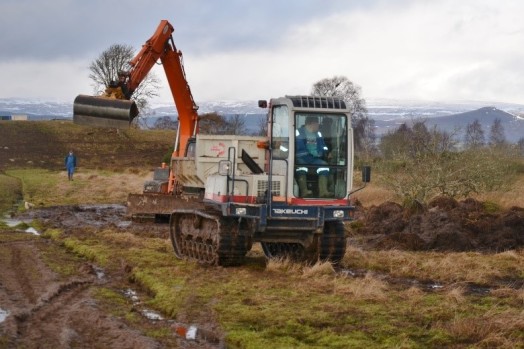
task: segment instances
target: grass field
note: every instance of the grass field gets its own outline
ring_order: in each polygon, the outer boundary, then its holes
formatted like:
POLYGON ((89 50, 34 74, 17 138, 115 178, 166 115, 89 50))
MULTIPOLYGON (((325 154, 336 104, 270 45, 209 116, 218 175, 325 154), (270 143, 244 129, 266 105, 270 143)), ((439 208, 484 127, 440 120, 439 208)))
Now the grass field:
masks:
MULTIPOLYGON (((107 270, 120 270, 124 264, 131 270, 129 278, 150 296, 146 301, 148 306, 171 318, 189 319, 191 323, 216 323, 226 336, 228 347, 249 348, 277 347, 282 348, 438 348, 443 347, 516 348, 524 339, 524 289, 510 284, 521 285, 524 278, 524 251, 509 251, 496 254, 471 253, 444 253, 393 251, 369 251, 350 247, 343 261, 343 269, 364 271, 362 275, 352 276, 334 270, 330 264, 304 265, 284 260, 266 263, 258 246, 251 252, 246 266, 234 268, 206 268, 174 258, 169 240, 162 238, 137 236, 108 229, 78 236, 64 232, 49 232, 43 237, 51 238, 71 252, 88 259, 107 270), (478 294, 470 291, 470 285, 489 288, 489 294, 478 294), (428 290, 416 285, 429 280, 436 288, 428 290), (505 285, 496 280, 511 280, 505 285)), ((128 192, 139 192, 146 173, 134 173, 88 170, 78 173, 73 182, 67 181, 64 173, 45 170, 19 169, 7 171, 7 176, 2 177, 2 189, 17 194, 16 184, 21 182, 24 200, 43 206, 84 203, 123 203, 128 192)), ((133 313, 127 302, 115 300, 119 294, 116 290, 102 289, 99 294, 111 312, 122 314, 133 322, 133 313)), ((173 335, 168 331, 154 334, 158 337, 173 335)))
MULTIPOLYGON (((353 246, 349 247, 340 270, 327 263, 304 265, 285 260, 266 261, 258 245, 249 253, 246 265, 232 268, 206 268, 194 263, 175 259, 169 239, 153 235, 139 235, 115 229, 85 229, 74 232, 47 229, 41 238, 56 242, 56 246, 93 263, 133 283, 148 296, 143 300, 148 306, 171 319, 204 327, 210 324, 224 334, 228 348, 523 348, 524 341, 524 250, 514 250, 491 253, 466 252, 452 253, 367 250, 353 246)), ((132 166, 125 167, 125 159, 118 158, 103 168, 94 157, 89 166, 81 167, 71 183, 61 168, 11 165, 0 174, 0 192, 3 209, 20 199, 41 207, 90 203, 124 203, 128 192, 140 192, 144 180, 148 178, 150 168, 140 169, 132 158, 132 166)), ((125 318, 130 325, 136 322, 136 312, 118 289, 100 287, 96 295, 111 315, 125 318)), ((486 194, 480 197, 506 207, 518 205, 524 207, 524 175, 520 175, 511 191, 486 194)), ((356 196, 366 207, 394 199, 392 194, 373 182, 356 196)), ((168 329, 145 332, 160 340, 173 335, 173 330, 168 329)))

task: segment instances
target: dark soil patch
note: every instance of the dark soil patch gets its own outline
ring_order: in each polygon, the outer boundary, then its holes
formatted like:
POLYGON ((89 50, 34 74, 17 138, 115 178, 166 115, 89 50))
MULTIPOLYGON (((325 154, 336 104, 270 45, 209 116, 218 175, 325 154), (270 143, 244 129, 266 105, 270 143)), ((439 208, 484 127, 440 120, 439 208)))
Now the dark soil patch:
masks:
POLYGON ((392 202, 387 202, 377 206, 373 206, 364 212, 361 218, 362 226, 355 230, 356 234, 363 237, 371 247, 385 249, 428 250, 443 251, 489 251, 494 252, 520 248, 524 246, 524 208, 516 207, 494 213, 486 209, 483 203, 473 199, 467 199, 460 202, 450 198, 440 197, 431 201, 417 213, 413 213, 392 202))

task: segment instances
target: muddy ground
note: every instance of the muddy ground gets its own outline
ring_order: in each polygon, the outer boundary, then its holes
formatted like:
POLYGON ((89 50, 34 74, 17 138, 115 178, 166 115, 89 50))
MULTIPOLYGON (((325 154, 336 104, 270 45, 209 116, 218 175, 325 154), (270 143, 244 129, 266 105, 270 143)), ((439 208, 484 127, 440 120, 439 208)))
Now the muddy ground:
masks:
MULTIPOLYGON (((4 238, 0 244, 0 327, 0 348, 189 348, 222 348, 223 344, 219 334, 211 334, 204 338, 184 338, 179 332, 190 329, 190 324, 183 324, 164 319, 161 315, 145 308, 139 299, 148 297, 128 280, 125 270, 108 272, 91 263, 67 253, 52 240, 29 237, 26 233, 14 229, 1 231, 0 235, 4 238), (112 289, 129 297, 129 305, 139 316, 139 321, 130 322, 112 313, 113 309, 100 302, 93 294, 100 287, 112 289), (73 270, 65 277, 56 273, 49 267, 49 263, 65 264, 73 270), (145 333, 162 329, 172 333, 170 338, 159 340, 149 337, 145 333)), ((96 206, 64 206, 31 210, 16 217, 16 220, 29 221, 37 218, 48 228, 60 228, 70 234, 83 234, 88 229, 107 228, 120 229, 137 234, 143 234, 167 237, 166 228, 150 224, 132 224, 124 218, 125 207, 118 205, 100 205, 96 206)))
MULTIPOLYGON (((162 319, 160 315, 149 312, 137 305, 135 310, 143 315, 141 321, 130 327, 129 323, 111 313, 111 309, 99 302, 93 295, 94 290, 101 286, 132 293, 132 297, 138 297, 127 279, 124 271, 107 273, 91 263, 70 256, 48 239, 27 239, 22 233, 7 229, 0 234, 16 236, 0 244, 0 347, 15 348, 150 348, 173 347, 192 348, 223 348, 223 335, 216 333, 208 339, 199 341, 189 340, 176 334, 180 326, 172 320, 162 319), (57 263, 67 263, 75 268, 68 277, 61 276, 48 267, 50 256, 56 255, 57 263), (172 332, 173 336, 160 342, 144 334, 148 330, 161 328, 172 332)), ((406 211, 400 205, 389 202, 360 211, 358 221, 348 225, 350 241, 366 249, 396 249, 450 251, 500 251, 524 247, 524 209, 516 207, 495 212, 483 203, 470 199, 459 202, 451 199, 439 198, 414 211, 406 211)), ((15 218, 24 221, 37 219, 48 228, 60 228, 68 234, 82 234, 88 229, 110 228, 134 233, 138 235, 168 238, 166 225, 160 225, 131 223, 125 215, 125 207, 118 205, 73 205, 29 210, 15 218)))

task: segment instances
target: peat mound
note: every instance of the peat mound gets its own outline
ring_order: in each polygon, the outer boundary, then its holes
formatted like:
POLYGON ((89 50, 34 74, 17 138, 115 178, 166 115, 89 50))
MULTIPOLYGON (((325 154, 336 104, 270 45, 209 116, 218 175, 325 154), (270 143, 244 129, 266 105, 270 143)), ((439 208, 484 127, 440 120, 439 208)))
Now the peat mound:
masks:
POLYGON ((487 204, 470 198, 460 201, 445 197, 438 197, 430 202, 415 214, 396 203, 386 202, 378 206, 371 206, 360 218, 361 222, 354 231, 357 235, 364 237, 373 248, 390 249, 425 250, 446 251, 501 251, 520 248, 524 246, 524 208, 515 207, 505 210, 494 210, 487 204))

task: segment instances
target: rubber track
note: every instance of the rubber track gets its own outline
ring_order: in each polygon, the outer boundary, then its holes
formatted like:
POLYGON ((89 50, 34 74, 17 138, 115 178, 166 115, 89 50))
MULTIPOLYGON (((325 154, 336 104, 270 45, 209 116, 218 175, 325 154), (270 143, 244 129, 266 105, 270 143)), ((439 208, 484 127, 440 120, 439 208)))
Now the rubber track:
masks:
POLYGON ((323 234, 317 237, 313 242, 311 246, 303 246, 298 243, 288 243, 266 242, 262 242, 262 247, 267 258, 275 258, 286 257, 295 260, 304 260, 311 263, 315 263, 319 260, 324 261, 329 261, 337 265, 344 257, 346 250, 347 240, 345 236, 344 224, 339 220, 334 222, 326 222, 324 227, 323 234))
POLYGON ((170 223, 170 235, 175 251, 175 255, 179 258, 194 260, 205 265, 214 265, 229 266, 242 264, 247 250, 247 240, 245 234, 242 234, 239 228, 238 223, 235 219, 221 216, 217 214, 201 211, 197 211, 194 213, 174 213, 171 218, 170 223), (200 219, 200 224, 193 224, 196 219, 200 219))
POLYGON ((347 240, 345 236, 345 231, 343 222, 339 221, 334 221, 332 222, 326 222, 324 226, 324 232, 320 238, 318 252, 318 258, 323 261, 328 260, 337 265, 343 258, 346 252, 347 240))

